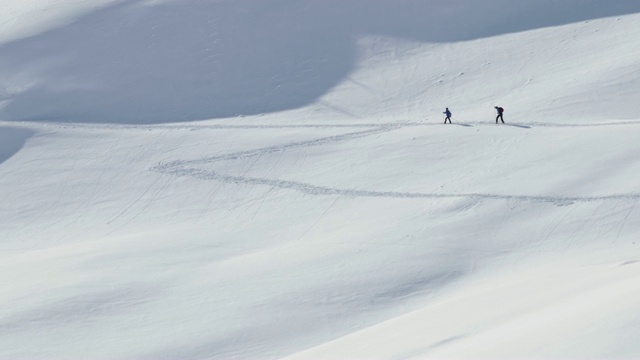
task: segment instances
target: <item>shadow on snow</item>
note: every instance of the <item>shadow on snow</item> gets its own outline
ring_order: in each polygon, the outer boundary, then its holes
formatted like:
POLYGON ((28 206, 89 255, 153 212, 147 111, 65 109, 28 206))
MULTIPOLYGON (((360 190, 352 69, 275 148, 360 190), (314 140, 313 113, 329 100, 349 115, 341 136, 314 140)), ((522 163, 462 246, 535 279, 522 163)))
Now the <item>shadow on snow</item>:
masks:
POLYGON ((73 121, 77 122, 139 124, 177 122, 276 112, 305 106, 315 101, 349 75, 357 60, 356 38, 368 35, 400 37, 423 42, 447 42, 467 40, 608 16, 640 12, 640 3, 626 0, 578 0, 558 2, 554 0, 521 1, 495 0, 488 2, 465 0, 444 3, 438 0, 408 1, 386 0, 228 0, 212 1, 184 0, 153 3, 140 0, 130 0, 96 11, 60 28, 0 46, 0 82, 8 89, 2 95, 5 105, 0 111, 0 118, 15 121, 73 121))
POLYGON ((4 163, 4 162, 10 158, 22 148, 27 140, 35 133, 30 130, 18 128, 8 127, 0 127, 0 164, 4 163))

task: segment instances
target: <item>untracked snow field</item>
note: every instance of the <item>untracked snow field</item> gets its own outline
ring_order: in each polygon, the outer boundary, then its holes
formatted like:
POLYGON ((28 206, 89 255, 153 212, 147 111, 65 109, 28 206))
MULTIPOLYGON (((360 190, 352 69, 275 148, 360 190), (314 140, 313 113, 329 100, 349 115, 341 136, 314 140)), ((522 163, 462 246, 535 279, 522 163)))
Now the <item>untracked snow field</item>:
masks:
POLYGON ((166 0, 162 1, 0 0, 0 359, 640 359, 640 41, 640 3, 626 0, 518 0, 401 1, 393 0, 166 0), (496 124, 494 106, 504 106, 506 124, 496 124), (442 125, 445 106, 453 111, 453 124, 442 125))

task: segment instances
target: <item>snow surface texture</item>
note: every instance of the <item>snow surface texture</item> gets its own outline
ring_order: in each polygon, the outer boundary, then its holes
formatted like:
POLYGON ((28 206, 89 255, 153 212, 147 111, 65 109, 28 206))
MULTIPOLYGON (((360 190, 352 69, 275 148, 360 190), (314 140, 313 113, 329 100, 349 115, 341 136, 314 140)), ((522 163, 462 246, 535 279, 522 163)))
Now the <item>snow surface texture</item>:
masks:
POLYGON ((640 185, 640 101, 640 2, 624 0, 458 0, 454 1, 344 0, 166 0, 160 1, 0 0, 5 19, 0 25, 0 260, 0 359, 640 359, 640 185), (505 106, 505 125, 495 125, 495 105, 505 106), (453 111, 453 125, 442 125, 445 106, 453 111))

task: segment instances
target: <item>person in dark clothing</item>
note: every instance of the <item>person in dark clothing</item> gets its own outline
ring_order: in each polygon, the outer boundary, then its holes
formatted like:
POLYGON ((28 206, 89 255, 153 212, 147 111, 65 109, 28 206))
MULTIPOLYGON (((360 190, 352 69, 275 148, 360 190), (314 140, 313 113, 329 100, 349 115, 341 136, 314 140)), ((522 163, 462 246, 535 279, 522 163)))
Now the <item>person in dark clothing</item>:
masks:
POLYGON ((446 115, 446 117, 444 123, 445 124, 447 123, 447 119, 451 125, 451 118, 452 114, 448 108, 446 108, 445 112, 442 113, 446 115))
POLYGON ((504 110, 502 107, 496 106, 495 105, 496 112, 497 110, 496 124, 498 124, 498 120, 501 120, 503 124, 505 123, 503 118, 503 114, 504 110))

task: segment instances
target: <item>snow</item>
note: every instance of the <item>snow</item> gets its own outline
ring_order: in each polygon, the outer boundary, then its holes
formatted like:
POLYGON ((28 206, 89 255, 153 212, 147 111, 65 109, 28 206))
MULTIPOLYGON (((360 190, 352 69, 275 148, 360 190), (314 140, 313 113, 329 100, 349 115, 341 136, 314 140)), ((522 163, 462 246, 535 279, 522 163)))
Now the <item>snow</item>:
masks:
POLYGON ((640 257, 639 118, 640 3, 621 0, 513 1, 270 0, 160 1, 1 0, 5 20, 0 25, 0 305, 0 359, 636 359, 640 357, 640 257), (506 124, 495 125, 495 105, 504 106, 506 124), (453 111, 453 125, 442 125, 445 106, 453 111))

